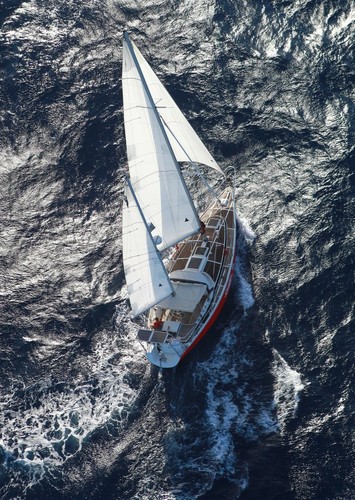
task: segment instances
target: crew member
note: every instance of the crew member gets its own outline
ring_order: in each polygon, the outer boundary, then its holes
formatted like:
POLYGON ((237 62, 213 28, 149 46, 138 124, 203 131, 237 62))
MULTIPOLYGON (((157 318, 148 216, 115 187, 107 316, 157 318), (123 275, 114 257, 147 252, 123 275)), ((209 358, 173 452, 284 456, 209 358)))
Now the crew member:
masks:
POLYGON ((208 240, 208 238, 206 234, 206 227, 204 222, 200 220, 200 233, 203 238, 203 239, 206 243, 208 240))
POLYGON ((157 317, 155 317, 154 320, 153 324, 151 325, 154 330, 160 329, 162 327, 163 323, 164 322, 157 317))
POLYGON ((204 222, 200 220, 200 234, 203 235, 204 235, 206 231, 206 227, 204 222))

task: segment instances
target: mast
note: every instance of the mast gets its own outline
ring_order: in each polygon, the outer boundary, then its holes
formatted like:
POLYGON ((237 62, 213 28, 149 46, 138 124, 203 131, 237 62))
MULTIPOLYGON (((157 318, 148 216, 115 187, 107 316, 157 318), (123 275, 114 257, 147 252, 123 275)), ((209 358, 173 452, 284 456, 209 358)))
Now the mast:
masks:
MULTIPOLYGON (((190 202, 192 210, 194 214, 197 221, 199 221, 199 216, 184 179, 181 172, 180 167, 177 161, 160 116, 158 112, 150 91, 148 87, 143 73, 128 35, 128 32, 124 31, 123 35, 126 43, 137 70, 143 86, 145 92, 147 96, 156 119, 159 126, 166 145, 173 161, 177 172, 186 195, 190 202)), ((198 231, 194 231, 193 234, 198 231)))

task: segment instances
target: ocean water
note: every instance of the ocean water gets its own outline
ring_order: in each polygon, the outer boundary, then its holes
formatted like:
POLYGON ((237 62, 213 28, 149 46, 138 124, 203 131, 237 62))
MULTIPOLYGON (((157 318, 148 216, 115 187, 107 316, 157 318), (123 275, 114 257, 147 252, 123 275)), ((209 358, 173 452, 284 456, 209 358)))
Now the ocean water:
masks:
POLYGON ((0 426, 0 495, 1 499, 224 500, 348 500, 355 498, 354 427, 354 198, 354 51, 355 5, 349 0, 232 0, 76 0, 7 0, 0 2, 0 426), (122 30, 127 30, 223 168, 236 166, 239 236, 235 278, 228 301, 213 329, 176 369, 161 372, 149 365, 135 336, 137 324, 131 321, 122 265, 121 232, 121 197, 126 166, 121 89, 122 30))

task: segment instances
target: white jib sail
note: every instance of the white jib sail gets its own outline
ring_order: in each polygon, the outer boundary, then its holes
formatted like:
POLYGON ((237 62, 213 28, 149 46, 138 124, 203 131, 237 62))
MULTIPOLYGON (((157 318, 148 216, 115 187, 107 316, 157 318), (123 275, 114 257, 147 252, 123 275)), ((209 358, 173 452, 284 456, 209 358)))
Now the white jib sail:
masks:
POLYGON ((132 43, 136 56, 156 106, 164 124, 171 145, 177 160, 181 162, 197 162, 209 166, 224 175, 222 170, 209 152, 176 104, 146 61, 136 46, 132 43))
POLYGON ((160 120, 152 106, 144 84, 141 78, 127 43, 123 42, 123 64, 122 75, 125 131, 130 179, 146 221, 154 225, 153 236, 160 236, 162 242, 157 246, 162 250, 171 246, 198 231, 200 223, 190 196, 182 182, 181 175, 178 171, 179 167, 168 146, 160 120))
POLYGON ((159 302, 170 296, 174 291, 163 264, 136 203, 130 189, 126 187, 125 192, 126 200, 123 204, 123 226, 122 230, 123 250, 123 262, 128 292, 133 313, 136 316, 142 313, 159 302))

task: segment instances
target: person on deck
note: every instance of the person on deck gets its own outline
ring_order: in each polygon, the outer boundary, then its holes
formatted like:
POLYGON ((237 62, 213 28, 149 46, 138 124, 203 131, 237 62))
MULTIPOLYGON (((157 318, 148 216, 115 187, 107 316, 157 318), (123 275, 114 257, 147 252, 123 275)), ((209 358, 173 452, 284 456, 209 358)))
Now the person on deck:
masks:
POLYGON ((203 239, 206 243, 208 240, 208 238, 206 234, 205 235, 206 231, 206 226, 204 222, 200 220, 200 233, 203 238, 203 239))
POLYGON ((160 329, 162 327, 163 323, 163 321, 162 321, 157 317, 155 317, 154 320, 153 324, 150 326, 155 330, 160 329))
POLYGON ((206 231, 206 227, 204 222, 200 220, 200 234, 203 235, 204 235, 206 231))

